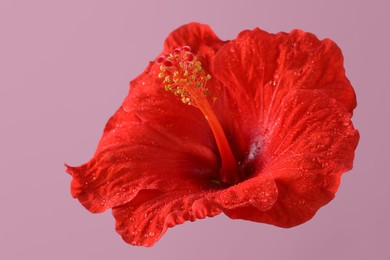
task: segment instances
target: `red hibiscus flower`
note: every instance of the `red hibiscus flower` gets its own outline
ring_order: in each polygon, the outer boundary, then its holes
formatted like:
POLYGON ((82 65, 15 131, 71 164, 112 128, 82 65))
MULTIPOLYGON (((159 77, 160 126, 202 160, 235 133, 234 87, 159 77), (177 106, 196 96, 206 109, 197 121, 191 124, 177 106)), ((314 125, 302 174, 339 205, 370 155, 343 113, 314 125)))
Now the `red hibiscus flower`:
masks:
POLYGON ((108 122, 94 157, 87 163, 78 167, 67 167, 67 171, 72 175, 71 192, 90 212, 99 213, 111 208, 116 221, 116 229, 126 242, 135 245, 151 246, 158 241, 167 229, 181 223, 214 216, 222 212, 231 218, 267 223, 282 227, 292 227, 311 219, 318 209, 332 200, 339 186, 341 174, 351 169, 359 137, 350 120, 356 101, 355 94, 345 74, 341 51, 330 39, 319 40, 312 34, 297 30, 287 33, 270 34, 259 29, 244 31, 231 41, 221 41, 207 25, 192 23, 177 29, 168 36, 161 56, 151 63, 142 74, 130 83, 130 92, 119 109, 108 122))

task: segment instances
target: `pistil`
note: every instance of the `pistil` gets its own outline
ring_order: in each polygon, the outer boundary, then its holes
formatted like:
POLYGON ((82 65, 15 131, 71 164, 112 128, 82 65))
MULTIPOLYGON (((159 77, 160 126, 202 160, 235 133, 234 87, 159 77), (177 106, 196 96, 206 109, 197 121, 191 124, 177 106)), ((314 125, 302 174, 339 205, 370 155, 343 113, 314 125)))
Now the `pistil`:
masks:
POLYGON ((204 71, 200 62, 195 55, 191 52, 191 48, 186 46, 173 50, 167 57, 160 57, 156 60, 160 65, 161 72, 158 77, 162 79, 166 91, 169 91, 180 97, 183 104, 191 105, 198 108, 204 115, 211 129, 218 147, 221 159, 220 180, 221 182, 232 185, 240 182, 240 177, 237 163, 223 129, 207 98, 210 93, 206 85, 211 76, 204 71))

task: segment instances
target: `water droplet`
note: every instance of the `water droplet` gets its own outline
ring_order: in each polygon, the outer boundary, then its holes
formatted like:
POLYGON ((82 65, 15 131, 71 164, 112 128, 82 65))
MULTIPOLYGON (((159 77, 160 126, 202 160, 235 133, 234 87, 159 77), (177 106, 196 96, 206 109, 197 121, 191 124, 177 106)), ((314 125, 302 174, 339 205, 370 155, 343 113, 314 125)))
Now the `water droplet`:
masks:
POLYGON ((296 44, 296 42, 293 42, 291 45, 291 49, 295 48, 296 44))

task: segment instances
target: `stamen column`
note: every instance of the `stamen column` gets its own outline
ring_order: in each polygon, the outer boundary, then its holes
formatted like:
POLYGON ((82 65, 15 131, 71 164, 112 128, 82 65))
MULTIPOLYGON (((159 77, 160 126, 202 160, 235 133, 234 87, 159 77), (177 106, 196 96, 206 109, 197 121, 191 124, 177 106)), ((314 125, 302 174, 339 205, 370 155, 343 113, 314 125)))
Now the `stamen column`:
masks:
POLYGON ((166 57, 159 57, 156 62, 161 64, 159 78, 164 79, 163 82, 166 90, 172 92, 176 95, 180 96, 183 103, 197 107, 202 112, 209 124, 215 138, 218 147, 222 162, 220 173, 220 181, 224 183, 232 185, 238 183, 240 179, 238 167, 230 146, 223 129, 207 98, 209 91, 206 87, 207 81, 212 77, 205 72, 201 65, 201 63, 191 51, 191 47, 185 46, 174 50, 166 57))

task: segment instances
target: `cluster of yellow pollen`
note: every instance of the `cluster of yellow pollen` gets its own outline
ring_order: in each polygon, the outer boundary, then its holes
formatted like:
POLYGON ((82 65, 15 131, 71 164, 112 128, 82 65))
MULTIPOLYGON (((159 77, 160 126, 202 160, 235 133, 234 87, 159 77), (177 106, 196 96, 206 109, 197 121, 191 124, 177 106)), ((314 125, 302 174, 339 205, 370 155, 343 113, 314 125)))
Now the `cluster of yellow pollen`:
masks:
POLYGON ((182 102, 189 105, 197 106, 198 100, 208 95, 209 91, 206 87, 206 83, 212 77, 206 73, 202 67, 201 63, 191 51, 190 47, 186 46, 173 50, 168 56, 161 56, 156 61, 160 66, 161 71, 158 75, 159 78, 163 79, 163 83, 166 91, 170 91, 176 95, 181 97, 182 102))

